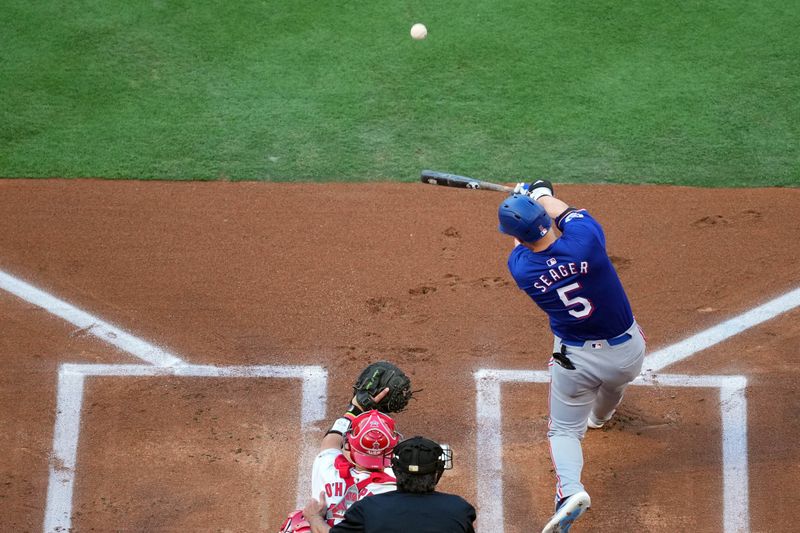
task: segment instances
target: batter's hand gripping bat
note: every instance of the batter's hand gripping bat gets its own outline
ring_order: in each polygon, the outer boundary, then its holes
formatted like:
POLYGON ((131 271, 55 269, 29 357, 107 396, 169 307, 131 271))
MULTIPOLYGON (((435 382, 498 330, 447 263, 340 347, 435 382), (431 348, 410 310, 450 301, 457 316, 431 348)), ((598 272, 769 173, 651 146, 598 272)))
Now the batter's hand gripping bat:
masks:
POLYGON ((514 188, 499 184, 476 179, 469 177, 429 170, 422 170, 420 176, 420 181, 430 184, 470 189, 479 189, 510 193, 513 193, 514 188))

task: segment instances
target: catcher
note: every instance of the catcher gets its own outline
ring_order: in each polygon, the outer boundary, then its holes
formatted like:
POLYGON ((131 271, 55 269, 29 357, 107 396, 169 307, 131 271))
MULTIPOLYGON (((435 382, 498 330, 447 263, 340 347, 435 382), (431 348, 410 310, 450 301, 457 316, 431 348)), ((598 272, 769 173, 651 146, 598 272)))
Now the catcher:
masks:
MULTIPOLYGON (((364 369, 354 385, 354 395, 350 405, 344 415, 336 420, 323 439, 320 452, 315 459, 312 468, 312 497, 317 498, 321 493, 325 495, 325 519, 330 527, 342 520, 345 512, 351 505, 367 496, 396 490, 396 481, 391 466, 392 450, 402 437, 395 431, 395 421, 386 414, 404 410, 412 396, 410 379, 395 365, 386 361, 378 361, 364 369)), ((301 533, 312 532, 300 509, 289 514, 278 533, 301 533)))

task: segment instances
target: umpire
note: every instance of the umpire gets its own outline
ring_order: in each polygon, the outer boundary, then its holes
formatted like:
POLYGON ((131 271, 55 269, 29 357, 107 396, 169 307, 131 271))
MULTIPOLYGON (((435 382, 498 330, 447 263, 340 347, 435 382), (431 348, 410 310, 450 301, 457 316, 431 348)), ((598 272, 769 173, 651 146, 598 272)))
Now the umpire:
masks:
POLYGON ((460 496, 435 491, 436 486, 446 468, 452 468, 451 453, 449 449, 445 452, 440 445, 431 440, 418 436, 400 442, 393 450, 392 466, 397 482, 397 490, 367 497, 354 503, 346 512, 342 521, 330 529, 322 517, 323 509, 313 499, 303 512, 314 533, 474 533, 475 508, 460 496))

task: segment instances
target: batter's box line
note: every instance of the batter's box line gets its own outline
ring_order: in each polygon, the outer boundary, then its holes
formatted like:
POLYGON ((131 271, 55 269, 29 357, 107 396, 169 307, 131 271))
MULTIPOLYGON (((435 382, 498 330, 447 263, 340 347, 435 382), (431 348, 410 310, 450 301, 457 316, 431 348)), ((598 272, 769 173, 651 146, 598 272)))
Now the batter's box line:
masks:
MULTIPOLYGON (((746 378, 742 376, 729 376, 709 375, 701 376, 660 374, 656 377, 638 377, 631 385, 675 387, 719 388, 722 432, 722 478, 723 500, 722 519, 725 533, 749 532, 749 489, 748 468, 746 378)), ((480 369, 473 374, 476 385, 477 448, 482 457, 477 463, 477 494, 479 530, 502 533, 504 529, 503 488, 501 385, 505 383, 550 383, 549 371, 510 370, 504 369, 480 369)))
POLYGON ((314 425, 325 418, 327 395, 327 371, 321 366, 280 365, 234 366, 187 365, 170 367, 129 364, 108 365, 104 364, 66 364, 60 365, 58 375, 57 404, 52 453, 50 461, 47 499, 45 511, 44 529, 45 533, 70 531, 71 526, 72 506, 76 469, 77 452, 81 423, 80 419, 84 394, 84 383, 87 377, 189 377, 212 378, 273 378, 302 380, 302 394, 300 418, 302 451, 298 473, 296 505, 301 508, 310 493, 310 481, 307 474, 311 469, 318 446, 318 430, 314 425))

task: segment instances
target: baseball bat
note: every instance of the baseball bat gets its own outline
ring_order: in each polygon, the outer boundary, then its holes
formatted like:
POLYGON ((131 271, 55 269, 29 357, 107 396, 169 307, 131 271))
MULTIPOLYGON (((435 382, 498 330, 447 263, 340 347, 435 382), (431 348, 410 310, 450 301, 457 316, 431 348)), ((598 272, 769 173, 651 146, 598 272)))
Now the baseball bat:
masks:
POLYGON ((436 185, 470 189, 480 189, 510 193, 514 190, 512 187, 459 175, 446 173, 430 170, 422 170, 420 176, 420 181, 430 184, 436 185))

